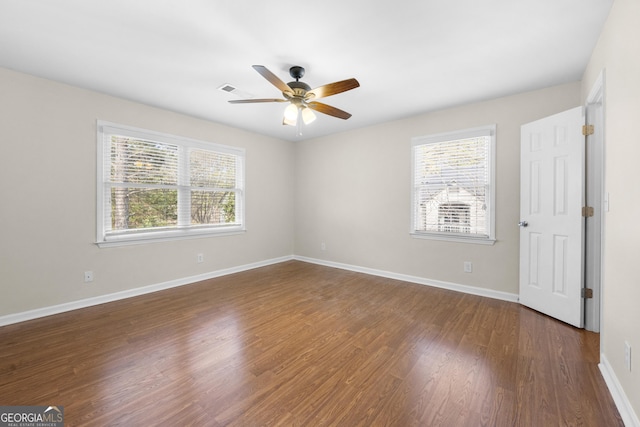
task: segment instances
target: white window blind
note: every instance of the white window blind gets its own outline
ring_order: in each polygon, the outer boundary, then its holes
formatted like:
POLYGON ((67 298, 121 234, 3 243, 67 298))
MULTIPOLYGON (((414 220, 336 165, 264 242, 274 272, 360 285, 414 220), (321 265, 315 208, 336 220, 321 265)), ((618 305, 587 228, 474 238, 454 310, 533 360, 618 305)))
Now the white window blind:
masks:
POLYGON ((242 231, 244 227, 244 193, 243 188, 244 150, 105 122, 98 121, 98 243, 119 242, 132 242, 242 231))
POLYGON ((493 210, 494 190, 493 155, 495 143, 495 125, 485 127, 415 138, 412 141, 412 218, 411 233, 418 237, 424 237, 494 241, 494 226, 493 210))

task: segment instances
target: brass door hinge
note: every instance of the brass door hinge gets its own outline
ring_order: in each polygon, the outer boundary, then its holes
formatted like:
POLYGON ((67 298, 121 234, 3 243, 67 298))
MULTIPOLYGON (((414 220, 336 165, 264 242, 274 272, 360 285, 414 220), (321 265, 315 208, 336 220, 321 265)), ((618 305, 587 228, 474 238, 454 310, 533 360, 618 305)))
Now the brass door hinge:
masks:
POLYGON ((594 134, 594 125, 583 125, 582 128, 582 133, 585 137, 586 136, 594 134))
POLYGON ((593 289, 589 288, 582 288, 582 298, 589 299, 593 298, 593 289))
POLYGON ((593 217, 594 215, 594 208, 592 207, 586 206, 582 208, 582 216, 585 217, 593 217))

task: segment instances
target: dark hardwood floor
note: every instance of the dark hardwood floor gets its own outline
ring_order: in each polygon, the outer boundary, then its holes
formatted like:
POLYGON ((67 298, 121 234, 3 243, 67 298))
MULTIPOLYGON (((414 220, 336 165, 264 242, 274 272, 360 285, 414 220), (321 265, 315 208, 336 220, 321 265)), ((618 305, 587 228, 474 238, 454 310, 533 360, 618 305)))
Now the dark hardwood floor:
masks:
POLYGON ((599 335, 572 327, 515 304, 299 262, 291 261, 152 294, 0 328, 0 405, 63 405, 66 425, 185 426, 339 425, 343 426, 623 426, 598 369, 599 335))

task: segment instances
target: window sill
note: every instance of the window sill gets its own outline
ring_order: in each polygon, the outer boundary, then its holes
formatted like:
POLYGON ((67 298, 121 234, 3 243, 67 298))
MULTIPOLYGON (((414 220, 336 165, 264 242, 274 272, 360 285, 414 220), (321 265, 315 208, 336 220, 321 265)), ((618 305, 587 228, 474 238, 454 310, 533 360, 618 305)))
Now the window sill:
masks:
POLYGON ((464 243, 487 245, 494 245, 496 241, 496 238, 478 237, 470 237, 455 235, 447 235, 432 233, 422 233, 412 232, 410 234, 412 238, 432 240, 447 241, 453 242, 464 243))
POLYGON ((246 232, 246 228, 234 227, 234 228, 223 230, 189 230, 153 232, 144 233, 140 233, 129 235, 109 236, 104 240, 96 242, 96 245, 101 248, 135 245, 179 240, 203 238, 226 236, 242 234, 246 232))

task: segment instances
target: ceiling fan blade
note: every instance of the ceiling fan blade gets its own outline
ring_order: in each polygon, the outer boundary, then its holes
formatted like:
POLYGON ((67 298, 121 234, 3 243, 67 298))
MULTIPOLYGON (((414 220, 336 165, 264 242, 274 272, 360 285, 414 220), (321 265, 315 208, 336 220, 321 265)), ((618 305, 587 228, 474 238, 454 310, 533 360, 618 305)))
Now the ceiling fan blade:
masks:
POLYGON ((253 65, 252 67, 267 80, 279 89, 281 92, 293 94, 293 90, 284 82, 274 74, 265 67, 261 65, 253 65))
POLYGON ((317 102, 310 102, 306 104, 309 108, 322 113, 346 120, 351 117, 351 114, 339 109, 323 103, 317 102))
POLYGON ((276 102, 287 102, 285 99, 271 98, 267 99, 252 99, 234 100, 230 100, 227 102, 232 103, 255 103, 276 102))
POLYGON ((340 93, 359 87, 359 82, 354 78, 341 81, 332 83, 315 88, 308 91, 305 97, 307 99, 317 99, 330 96, 336 94, 340 93))

